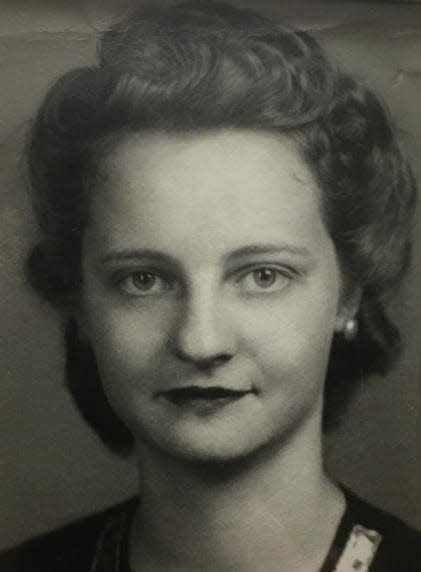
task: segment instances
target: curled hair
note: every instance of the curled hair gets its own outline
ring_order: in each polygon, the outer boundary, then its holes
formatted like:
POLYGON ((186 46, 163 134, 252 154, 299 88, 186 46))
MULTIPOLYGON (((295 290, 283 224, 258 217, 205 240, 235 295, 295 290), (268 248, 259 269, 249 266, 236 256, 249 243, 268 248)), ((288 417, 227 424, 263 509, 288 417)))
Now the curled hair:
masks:
MULTIPOLYGON (((399 354, 400 333, 386 313, 387 300, 400 284, 410 261, 410 223, 416 196, 414 177, 400 151, 390 119, 376 96, 366 87, 334 67, 311 35, 270 21, 257 14, 220 3, 197 0, 161 10, 137 11, 102 34, 97 65, 70 71, 51 88, 35 120, 27 148, 29 182, 43 240, 32 251, 28 260, 28 274, 33 287, 58 308, 71 308, 81 281, 80 254, 82 235, 89 221, 90 187, 94 184, 99 160, 119 136, 131 131, 154 130, 183 133, 222 128, 250 129, 290 135, 315 176, 321 190, 326 226, 333 240, 345 278, 363 292, 358 318, 360 327, 356 340, 346 343, 338 334, 333 341, 325 392, 325 421, 327 426, 337 418, 358 380, 373 373, 387 373, 399 354)), ((100 384, 93 353, 90 372, 99 382, 83 393, 73 367, 68 368, 68 385, 86 418, 108 444, 118 450, 129 442, 128 434, 113 420, 114 439, 104 429, 104 419, 113 417, 112 411, 105 408, 104 399, 94 395, 100 384)), ((77 334, 74 324, 67 327, 67 353, 76 359, 77 334)))

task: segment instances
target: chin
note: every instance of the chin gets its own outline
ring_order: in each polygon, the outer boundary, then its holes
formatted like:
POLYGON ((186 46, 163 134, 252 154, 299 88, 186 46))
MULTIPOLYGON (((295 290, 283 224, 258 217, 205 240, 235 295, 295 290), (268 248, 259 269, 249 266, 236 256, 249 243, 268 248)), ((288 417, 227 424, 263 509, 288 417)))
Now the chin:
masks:
POLYGON ((299 434, 315 414, 314 408, 310 404, 304 408, 283 408, 281 404, 267 408, 257 407, 253 399, 245 400, 233 407, 224 407, 215 411, 189 410, 174 414, 173 410, 158 407, 154 410, 150 407, 131 411, 130 419, 126 423, 135 437, 140 459, 143 455, 156 454, 193 465, 233 465, 256 461, 278 453, 294 435, 299 434))
POLYGON ((153 435, 144 433, 136 440, 140 458, 145 448, 151 452, 155 451, 161 456, 165 456, 177 462, 198 468, 203 467, 210 471, 212 466, 217 471, 232 470, 247 467, 258 462, 258 460, 273 454, 281 447, 285 439, 284 435, 287 431, 274 435, 255 432, 251 435, 246 432, 237 433, 234 431, 219 433, 209 431, 207 435, 190 434, 153 435))

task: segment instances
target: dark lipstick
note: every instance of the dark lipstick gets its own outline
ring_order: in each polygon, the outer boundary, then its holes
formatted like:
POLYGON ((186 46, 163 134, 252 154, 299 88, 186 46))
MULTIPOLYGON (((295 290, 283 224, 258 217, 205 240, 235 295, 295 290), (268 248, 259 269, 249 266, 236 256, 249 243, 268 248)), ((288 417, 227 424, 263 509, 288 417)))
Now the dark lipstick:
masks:
POLYGON ((250 390, 235 390, 218 386, 210 387, 189 386, 185 387, 177 388, 162 392, 158 394, 174 404, 180 406, 213 408, 226 405, 240 399, 254 391, 250 390))

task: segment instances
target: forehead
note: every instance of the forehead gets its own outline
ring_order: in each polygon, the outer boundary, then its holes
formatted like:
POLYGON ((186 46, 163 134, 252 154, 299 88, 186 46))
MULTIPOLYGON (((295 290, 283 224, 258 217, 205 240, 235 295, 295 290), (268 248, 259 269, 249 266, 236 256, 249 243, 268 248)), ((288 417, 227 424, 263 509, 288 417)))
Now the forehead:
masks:
MULTIPOLYGON (((222 245, 238 247, 244 242, 283 240, 290 237, 311 243, 325 233, 320 206, 320 191, 309 169, 301 157, 291 139, 268 133, 238 130, 219 131, 180 135, 156 132, 144 134, 129 134, 117 143, 104 159, 101 166, 102 176, 93 196, 91 225, 106 246, 110 241, 127 248, 135 246, 132 242, 157 243, 170 249, 179 241, 188 244, 193 240, 207 246, 210 241, 220 241, 222 245)), ((157 244, 141 244, 152 248, 157 244)))

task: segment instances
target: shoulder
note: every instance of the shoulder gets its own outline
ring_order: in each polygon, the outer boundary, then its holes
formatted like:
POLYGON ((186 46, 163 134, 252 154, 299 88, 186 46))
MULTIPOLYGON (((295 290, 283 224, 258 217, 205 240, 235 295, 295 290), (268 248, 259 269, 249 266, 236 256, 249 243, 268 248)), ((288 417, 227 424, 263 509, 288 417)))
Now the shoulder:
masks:
POLYGON ((119 514, 128 512, 136 499, 129 500, 50 532, 30 540, 21 545, 4 552, 0 553, 0 571, 5 572, 26 572, 38 570, 45 572, 86 572, 90 570, 99 538, 107 523, 119 514))
POLYGON ((354 525, 358 524, 368 529, 377 531, 381 536, 381 541, 370 571, 377 572, 419 572, 421 568, 421 532, 409 526, 394 516, 368 503, 349 491, 345 491, 348 509, 347 514, 354 525))

